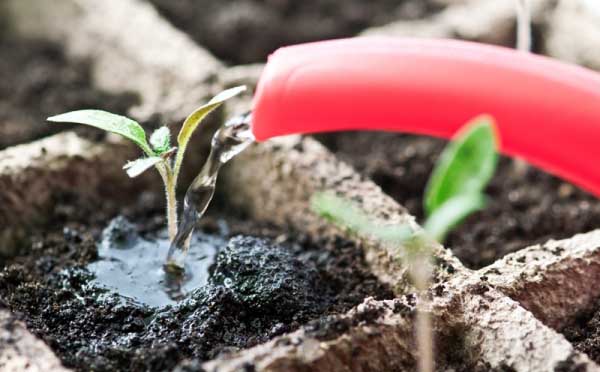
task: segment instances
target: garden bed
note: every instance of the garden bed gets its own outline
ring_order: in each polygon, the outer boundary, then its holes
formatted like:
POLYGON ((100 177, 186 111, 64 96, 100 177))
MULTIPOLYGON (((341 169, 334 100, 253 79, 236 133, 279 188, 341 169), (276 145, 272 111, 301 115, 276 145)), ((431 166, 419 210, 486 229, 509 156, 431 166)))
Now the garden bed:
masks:
MULTIPOLYGON (((353 371, 414 370, 419 357, 413 338, 416 298, 400 254, 402 247, 385 245, 331 226, 309 209, 313 194, 328 190, 350 199, 371 218, 384 224, 418 226, 401 204, 420 218, 420 196, 432 162, 444 144, 435 140, 390 134, 362 134, 347 141, 375 160, 353 156, 333 146, 347 135, 334 135, 325 141, 338 155, 372 176, 393 198, 311 138, 287 137, 252 146, 224 168, 217 189, 220 195, 206 219, 198 227, 198 239, 202 246, 219 247, 223 259, 249 258, 235 269, 254 271, 255 252, 275 263, 278 272, 258 278, 268 284, 281 280, 283 293, 268 285, 252 299, 241 299, 236 274, 218 263, 211 265, 213 277, 186 301, 160 309, 106 294, 82 267, 104 261, 97 245, 113 217, 122 214, 135 224, 129 232, 149 240, 163 233, 162 197, 156 175, 148 174, 129 181, 120 166, 140 153, 109 136, 100 142, 85 140, 69 132, 20 147, 12 147, 0 153, 0 250, 3 266, 0 283, 0 369, 59 369, 58 355, 66 365, 74 368, 231 371, 248 370, 291 371, 353 371), (247 237, 228 246, 231 237, 239 233, 247 237)), ((582 192, 551 177, 530 169, 524 182, 496 179, 488 191, 496 200, 512 200, 505 187, 514 187, 522 207, 491 209, 523 226, 534 226, 528 215, 541 216, 557 206, 560 218, 541 228, 526 228, 522 236, 509 229, 489 232, 502 238, 482 257, 471 254, 480 236, 469 234, 462 254, 462 241, 453 245, 454 252, 434 246, 435 274, 427 311, 434 319, 437 367, 442 370, 599 370, 582 351, 594 358, 594 352, 557 334, 578 314, 591 308, 600 294, 596 284, 600 279, 600 233, 594 232, 513 252, 477 271, 465 269, 456 255, 471 267, 484 266, 504 254, 532 242, 564 236, 551 230, 567 223, 573 233, 596 227, 595 202, 582 192), (528 190, 526 182, 537 186, 528 190)), ((98 2, 93 0, 61 0, 45 5, 36 0, 7 0, 20 33, 57 42, 70 61, 89 60, 93 87, 117 96, 131 90, 140 96, 129 114, 144 124, 178 123, 209 96, 233 83, 227 79, 254 83, 260 67, 224 69, 224 65, 171 26, 145 1, 98 2)), ((513 12, 490 11, 497 2, 480 0, 449 7, 423 21, 442 25, 442 36, 455 36, 510 45, 514 27, 513 12), (488 11, 484 28, 473 28, 471 6, 488 11), (461 23, 450 16, 462 12, 461 23)), ((186 162, 188 177, 198 171, 205 147, 199 140, 186 162)), ((263 59, 266 49, 231 50, 227 61, 263 59)), ((248 95, 228 105, 229 112, 247 110, 251 105, 248 95)), ((404 24, 417 33, 426 28, 420 19, 404 24)), ((512 175, 512 163, 503 160, 500 175, 512 175)), ((215 113, 212 125, 221 124, 223 117, 215 113)), ((495 221, 480 229, 487 235, 495 221)), ((470 231, 478 228, 478 221, 469 221, 470 231)), ((546 37, 535 45, 547 49, 546 37)), ((211 138, 204 132, 197 137, 211 138)))
MULTIPOLYGON (((32 243, 15 258, 5 263, 0 275, 0 297, 9 309, 56 352, 66 366, 79 370, 144 370, 157 371, 173 368, 184 359, 206 360, 215 358, 221 352, 238 350, 265 342, 276 336, 296 330, 301 325, 313 320, 325 328, 330 315, 342 314, 371 296, 379 300, 393 298, 392 292, 369 272, 361 250, 356 244, 342 239, 320 239, 229 216, 207 217, 203 221, 191 250, 205 248, 211 274, 207 282, 181 300, 161 306, 144 303, 145 287, 138 287, 139 292, 120 294, 104 282, 107 268, 99 270, 93 263, 107 264, 106 258, 99 257, 100 233, 110 219, 110 212, 97 207, 89 210, 64 202, 56 205, 57 214, 50 217, 53 225, 32 234, 32 243), (93 215, 93 223, 63 213, 77 209, 79 217, 93 215), (223 284, 224 279, 234 284, 223 284)), ((153 196, 147 195, 125 213, 136 225, 112 226, 112 231, 104 231, 104 241, 131 234, 128 238, 143 236, 152 241, 163 219, 158 210, 147 209, 153 196)), ((165 251, 151 250, 157 247, 145 246, 144 256, 153 256, 152 263, 164 261, 165 251)), ((158 276, 150 273, 162 270, 159 264, 141 268, 152 280, 158 276)), ((111 265, 108 275, 115 276, 120 271, 111 265)), ((158 296, 154 293, 168 288, 152 288, 151 300, 158 296)), ((202 277, 201 269, 192 273, 202 277)), ((142 264, 124 261, 119 264, 142 264)))
MULTIPOLYGON (((575 234, 592 230, 600 225, 600 203, 595 197, 568 183, 531 166, 524 168, 507 158, 501 158, 497 171, 486 192, 489 196, 487 208, 471 216, 448 236, 446 244, 467 267, 478 269, 490 264, 507 254, 532 245, 543 243, 551 239, 567 238, 575 234)), ((361 173, 370 178, 420 220, 423 220, 423 192, 434 165, 446 142, 442 140, 432 138, 389 133, 345 133, 325 135, 319 137, 339 158, 351 164, 361 173)))

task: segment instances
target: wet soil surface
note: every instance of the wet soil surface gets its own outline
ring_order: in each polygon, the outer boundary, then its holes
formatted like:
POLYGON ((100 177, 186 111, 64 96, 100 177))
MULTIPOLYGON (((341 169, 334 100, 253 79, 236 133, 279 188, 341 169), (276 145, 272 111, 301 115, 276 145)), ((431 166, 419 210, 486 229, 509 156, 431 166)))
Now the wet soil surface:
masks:
MULTIPOLYGON (((63 51, 58 45, 41 40, 5 39, 0 38, 0 111, 0 149, 12 145, 28 141, 66 129, 67 125, 50 125, 44 120, 49 116, 73 110, 87 108, 98 108, 121 114, 126 114, 127 109, 138 101, 134 94, 112 95, 94 88, 91 81, 90 65, 87 61, 73 62, 68 60, 63 51)), ((101 136, 101 131, 83 131, 91 136, 101 136)))
MULTIPOLYGON (((510 159, 502 158, 495 176, 486 191, 490 198, 487 208, 471 216, 448 236, 446 243, 466 266, 477 269, 486 266, 507 254, 532 245, 554 239, 568 238, 575 234, 589 231, 600 227, 600 200, 572 185, 531 166, 521 173, 510 159)), ((423 221, 422 200, 424 189, 434 164, 445 145, 445 141, 433 138, 392 133, 350 133, 321 135, 317 137, 342 159, 352 165, 363 174, 371 178, 387 193, 423 221)))
POLYGON ((177 27, 187 32, 201 45, 207 48, 219 58, 234 64, 266 61, 267 55, 281 46, 326 39, 354 36, 367 27, 385 24, 398 19, 418 18, 437 11, 441 8, 432 1, 414 0, 372 0, 368 1, 360 0, 316 0, 308 1, 286 0, 177 0, 148 0, 154 4, 161 13, 177 27))
MULTIPOLYGON (((45 233, 34 234, 32 244, 26 247, 24 255, 5 262, 0 275, 0 306, 7 307, 60 356, 64 364, 77 370, 112 370, 156 371, 169 370, 181 363, 211 359, 222 353, 252 346, 293 330, 310 321, 327 323, 333 314, 344 313, 370 295, 380 300, 392 298, 392 292, 369 273, 360 248, 338 238, 314 240, 305 235, 256 224, 237 217, 226 216, 228 231, 224 234, 222 218, 214 213, 201 221, 198 231, 203 234, 222 236, 224 243, 219 246, 206 283, 175 304, 162 307, 146 306, 135 299, 117 295, 97 284, 86 265, 99 260, 97 244, 109 219, 100 207, 89 224, 62 222, 63 216, 56 216, 57 224, 45 233)), ((130 220, 140 222, 133 233, 151 239, 163 226, 164 220, 159 209, 148 211, 148 201, 140 197, 140 212, 133 209, 124 212, 130 220)), ((112 234, 127 239, 128 229, 123 233, 112 234)), ((57 210, 69 210, 67 205, 58 205, 57 210)))
POLYGON ((564 328, 561 333, 574 345, 575 349, 586 354, 597 363, 600 363, 600 300, 598 300, 592 310, 583 313, 576 317, 575 322, 571 325, 564 328))

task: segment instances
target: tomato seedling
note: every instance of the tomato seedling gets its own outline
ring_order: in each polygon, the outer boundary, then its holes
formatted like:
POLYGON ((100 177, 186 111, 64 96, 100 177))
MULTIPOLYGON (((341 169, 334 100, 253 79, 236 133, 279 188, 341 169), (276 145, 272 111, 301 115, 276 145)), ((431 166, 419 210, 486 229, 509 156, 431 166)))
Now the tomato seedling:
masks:
POLYGON ((327 192, 315 194, 311 202, 313 210, 334 223, 359 235, 372 237, 385 243, 404 247, 402 256, 419 295, 416 322, 416 336, 419 353, 419 370, 426 372, 433 371, 433 342, 431 318, 427 310, 428 297, 423 294, 429 286, 431 279, 431 255, 433 239, 442 242, 448 232, 470 214, 484 207, 486 199, 484 190, 495 171, 497 163, 497 138, 492 118, 488 116, 480 116, 464 127, 442 153, 429 179, 424 196, 424 207, 427 216, 423 230, 414 231, 409 225, 394 226, 376 223, 348 200, 327 192))
POLYGON ((227 100, 239 94, 245 90, 245 85, 226 90, 213 97, 209 102, 192 112, 185 120, 177 137, 177 147, 171 146, 171 134, 169 128, 165 126, 159 128, 152 133, 148 142, 145 131, 139 123, 126 117, 99 110, 81 110, 69 112, 48 118, 49 122, 72 123, 83 124, 121 135, 139 146, 143 152, 143 156, 136 160, 129 162, 123 167, 131 178, 136 177, 152 167, 156 168, 160 175, 164 184, 166 197, 168 229, 169 237, 172 242, 177 232, 177 208, 176 191, 177 183, 186 150, 192 135, 199 125, 206 117, 210 113, 221 105, 227 100))

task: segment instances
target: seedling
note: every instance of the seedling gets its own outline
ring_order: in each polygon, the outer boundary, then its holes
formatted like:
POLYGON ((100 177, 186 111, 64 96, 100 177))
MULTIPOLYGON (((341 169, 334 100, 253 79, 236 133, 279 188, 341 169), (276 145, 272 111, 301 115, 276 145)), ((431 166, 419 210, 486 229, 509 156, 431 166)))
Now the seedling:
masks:
POLYGON ((239 94, 245 90, 245 85, 226 90, 213 97, 209 102, 192 112, 185 120, 177 137, 177 147, 171 146, 171 134, 168 127, 162 126, 153 132, 148 142, 144 129, 135 121, 126 117, 99 110, 80 110, 66 113, 48 118, 49 122, 75 123, 87 125, 120 135, 130 140, 140 147, 143 152, 143 156, 136 160, 129 162, 123 167, 131 178, 136 177, 152 167, 156 168, 160 175, 164 184, 166 197, 168 229, 169 239, 173 240, 177 232, 177 208, 176 191, 177 183, 186 150, 192 135, 199 125, 210 113, 221 105, 227 100, 239 94))
MULTIPOLYGON (((431 274, 431 248, 434 240, 442 242, 449 231, 471 214, 483 208, 486 202, 484 191, 495 171, 497 163, 497 141, 492 117, 480 116, 464 127, 442 153, 431 175, 426 188, 424 200, 424 207, 427 216, 423 230, 414 230, 408 225, 393 226, 380 224, 374 221, 349 201, 327 192, 316 194, 311 201, 313 210, 330 221, 361 236, 371 237, 388 244, 404 247, 403 257, 415 286, 419 292, 425 291, 429 286, 431 274)), ((427 298, 421 295, 417 311, 417 340, 420 352, 420 371, 425 372, 433 371, 431 321, 426 310, 427 298)))
MULTIPOLYGON (((465 126, 445 149, 438 160, 427 184, 424 199, 424 208, 427 216, 424 226, 425 233, 432 239, 443 242, 448 232, 468 216, 484 207, 486 202, 484 190, 495 171, 497 163, 497 141, 492 117, 486 116, 479 116, 465 126)), ((326 192, 316 194, 312 200, 312 209, 327 219, 360 235, 372 236, 384 241, 405 242, 419 235, 407 226, 382 226, 375 223, 346 200, 326 192)))

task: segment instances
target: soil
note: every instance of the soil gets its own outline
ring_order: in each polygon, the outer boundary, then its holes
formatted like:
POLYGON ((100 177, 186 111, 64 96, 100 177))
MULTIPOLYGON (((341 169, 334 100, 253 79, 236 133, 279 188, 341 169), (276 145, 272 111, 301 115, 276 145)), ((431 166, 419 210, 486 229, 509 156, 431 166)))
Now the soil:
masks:
POLYGON ((576 350, 584 353, 597 363, 600 363, 600 298, 596 303, 592 310, 579 314, 576 318, 573 324, 568 326, 561 330, 561 333, 572 343, 576 350))
POLYGON ((319 40, 353 36, 368 27, 385 24, 395 20, 417 18, 436 12, 442 7, 433 1, 413 0, 398 1, 394 0, 345 0, 343 4, 336 0, 316 0, 308 1, 286 0, 223 0, 219 1, 207 0, 150 0, 162 14, 177 27, 185 31, 201 45, 207 48, 220 59, 235 64, 266 61, 268 54, 282 46, 319 40))
MULTIPOLYGON (((180 302, 162 307, 147 306, 135 299, 121 296, 94 282, 94 275, 85 267, 100 260, 97 247, 105 227, 115 209, 109 202, 104 207, 75 208, 66 200, 56 208, 55 224, 35 234, 21 256, 10 259, 0 273, 0 307, 7 307, 56 352, 66 366, 79 370, 112 371, 116 370, 151 371, 171 370, 181 363, 183 368, 231 351, 249 347, 294 330, 310 321, 324 323, 336 321, 330 316, 346 312, 369 296, 379 299, 391 299, 394 295, 369 272, 360 247, 340 238, 314 239, 305 235, 251 222, 241 216, 219 215, 217 211, 225 209, 213 206, 208 217, 202 219, 197 230, 202 234, 221 236, 226 244, 216 247, 217 252, 207 284, 193 291, 180 302)), ((142 195, 134 207, 121 209, 126 218, 138 222, 132 232, 151 240, 164 226, 164 217, 154 197, 142 195)), ((132 230, 128 226, 117 233, 103 235, 127 239, 132 230)))
MULTIPOLYGON (((128 108, 137 103, 137 97, 132 94, 112 95, 94 88, 92 84, 90 64, 86 61, 72 61, 67 58, 60 46, 47 41, 19 39, 4 39, 0 37, 0 108, 0 149, 51 134, 69 127, 65 125, 50 125, 44 121, 49 116, 73 110, 87 108, 99 108, 119 114, 126 114, 128 108)), ((82 131, 95 137, 102 135, 100 131, 82 131)))
MULTIPOLYGON (((468 268, 478 269, 488 265, 507 254, 534 244, 543 243, 551 239, 567 238, 579 233, 590 231, 600 226, 600 200, 572 185, 531 166, 521 173, 512 160, 504 157, 500 160, 497 172, 486 191, 490 197, 488 205, 483 211, 474 214, 448 236, 446 243, 468 268)), ((350 132, 316 136, 343 160, 351 164, 360 172, 371 179, 421 221, 423 217, 422 200, 424 189, 435 162, 445 145, 445 140, 394 133, 350 132)))

